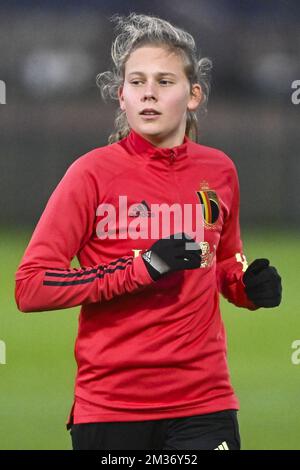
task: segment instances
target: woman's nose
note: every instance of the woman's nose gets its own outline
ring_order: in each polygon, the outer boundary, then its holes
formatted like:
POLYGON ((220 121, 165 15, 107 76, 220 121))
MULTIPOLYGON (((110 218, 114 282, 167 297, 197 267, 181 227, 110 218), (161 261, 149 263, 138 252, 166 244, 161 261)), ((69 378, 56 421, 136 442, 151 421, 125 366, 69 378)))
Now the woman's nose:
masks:
POLYGON ((147 98, 153 97, 156 98, 156 90, 154 84, 150 83, 147 83, 144 90, 144 96, 147 98))

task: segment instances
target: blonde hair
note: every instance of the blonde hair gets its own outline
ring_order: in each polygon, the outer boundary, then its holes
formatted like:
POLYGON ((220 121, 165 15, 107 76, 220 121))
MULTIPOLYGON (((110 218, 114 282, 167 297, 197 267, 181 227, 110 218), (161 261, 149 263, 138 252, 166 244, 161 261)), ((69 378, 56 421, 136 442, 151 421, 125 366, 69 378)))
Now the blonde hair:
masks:
MULTIPOLYGON (((174 26, 166 20, 149 15, 131 13, 126 17, 115 14, 111 17, 111 21, 115 21, 116 25, 115 29, 120 32, 112 43, 111 52, 111 56, 114 63, 113 70, 99 73, 96 78, 96 83, 100 89, 102 98, 106 101, 109 98, 114 100, 118 100, 118 89, 124 82, 126 62, 132 52, 142 46, 149 45, 164 47, 168 50, 177 54, 182 58, 184 66, 184 71, 189 81, 191 91, 193 83, 200 83, 202 90, 202 100, 197 110, 198 113, 206 114, 207 108, 207 102, 210 89, 210 74, 212 66, 212 61, 208 58, 198 58, 196 54, 196 48, 194 39, 190 34, 181 29, 174 26)), ((127 120, 126 113, 119 108, 117 111, 114 123, 115 127, 115 131, 109 136, 108 141, 109 144, 116 142, 127 136, 130 131, 130 127, 127 120)), ((185 134, 194 141, 198 142, 198 120, 196 112, 188 110, 185 134)))

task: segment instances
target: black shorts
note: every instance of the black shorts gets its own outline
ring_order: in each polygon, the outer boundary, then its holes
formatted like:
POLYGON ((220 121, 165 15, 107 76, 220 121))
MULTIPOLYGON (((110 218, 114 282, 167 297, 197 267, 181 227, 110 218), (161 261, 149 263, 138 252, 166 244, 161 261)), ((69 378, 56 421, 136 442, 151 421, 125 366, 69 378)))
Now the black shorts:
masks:
POLYGON ((77 424, 73 424, 70 431, 72 440, 73 450, 239 450, 241 444, 236 410, 225 410, 208 414, 185 417, 155 420, 122 422, 104 422, 77 424))

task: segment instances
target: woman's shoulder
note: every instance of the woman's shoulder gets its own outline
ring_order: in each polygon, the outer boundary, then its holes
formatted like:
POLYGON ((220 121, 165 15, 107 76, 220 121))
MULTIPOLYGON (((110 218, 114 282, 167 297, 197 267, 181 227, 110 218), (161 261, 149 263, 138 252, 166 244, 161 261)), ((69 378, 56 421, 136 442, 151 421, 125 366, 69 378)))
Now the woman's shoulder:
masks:
POLYGON ((219 165, 226 168, 235 170, 235 164, 231 157, 225 152, 221 149, 214 147, 209 146, 194 142, 191 142, 190 147, 193 157, 197 159, 201 162, 205 162, 207 164, 215 165, 219 165))
POLYGON ((72 163, 69 168, 75 171, 83 172, 97 170, 101 167, 105 168, 106 166, 111 164, 115 157, 119 156, 120 152, 120 148, 117 148, 116 144, 109 144, 102 146, 93 148, 78 156, 72 163))

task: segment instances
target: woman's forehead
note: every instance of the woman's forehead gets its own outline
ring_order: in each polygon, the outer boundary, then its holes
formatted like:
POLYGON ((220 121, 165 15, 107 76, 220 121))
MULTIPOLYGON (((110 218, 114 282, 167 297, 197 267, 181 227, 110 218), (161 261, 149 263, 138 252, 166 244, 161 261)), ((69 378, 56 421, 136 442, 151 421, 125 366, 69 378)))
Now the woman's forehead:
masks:
POLYGON ((135 50, 130 54, 125 66, 127 75, 138 74, 144 74, 148 73, 157 75, 170 74, 178 77, 183 71, 183 63, 181 57, 173 51, 169 51, 161 47, 152 47, 142 47, 135 50))

